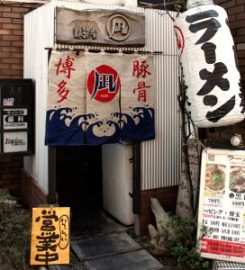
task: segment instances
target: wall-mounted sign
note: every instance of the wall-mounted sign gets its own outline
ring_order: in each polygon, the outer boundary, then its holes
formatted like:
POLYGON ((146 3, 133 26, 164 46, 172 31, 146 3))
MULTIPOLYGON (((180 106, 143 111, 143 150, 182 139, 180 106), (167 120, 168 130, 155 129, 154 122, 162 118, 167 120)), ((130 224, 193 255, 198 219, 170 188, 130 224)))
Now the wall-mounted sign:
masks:
POLYGON ((201 179, 198 222, 199 239, 201 238, 200 252, 202 257, 220 260, 234 261, 244 263, 245 259, 245 151, 209 149, 203 151, 201 169, 201 179), (204 228, 206 233, 201 232, 204 228))
POLYGON ((27 129, 28 125, 27 110, 27 108, 20 108, 18 109, 3 109, 3 129, 27 129))
POLYGON ((66 207, 58 207, 52 208, 47 207, 43 208, 33 208, 32 213, 32 222, 31 245, 31 252, 30 265, 44 265, 65 264, 69 264, 70 258, 69 256, 70 252, 70 208, 66 207))
POLYGON ((27 152, 28 148, 28 139, 27 132, 25 131, 21 132, 4 132, 3 135, 3 153, 24 152, 27 152))
POLYGON ((2 154, 19 153, 27 154, 33 152, 34 144, 34 91, 33 87, 32 80, 24 79, 16 79, 10 80, 4 79, 0 81, 0 122, 1 144, 0 146, 2 154))
POLYGON ((89 10, 79 11, 62 8, 56 8, 56 43, 73 44, 100 45, 134 46, 132 45, 141 46, 145 46, 145 19, 144 14, 130 12, 123 10, 99 10, 93 9, 93 11, 89 10))

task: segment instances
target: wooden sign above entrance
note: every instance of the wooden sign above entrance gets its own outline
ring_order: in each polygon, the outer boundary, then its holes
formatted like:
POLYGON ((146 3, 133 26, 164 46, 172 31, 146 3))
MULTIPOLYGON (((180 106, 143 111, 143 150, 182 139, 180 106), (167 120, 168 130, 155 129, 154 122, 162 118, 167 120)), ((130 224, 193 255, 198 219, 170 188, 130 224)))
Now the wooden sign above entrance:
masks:
POLYGON ((56 43, 69 44, 99 45, 133 46, 145 46, 145 18, 144 14, 125 11, 123 10, 112 10, 114 11, 98 9, 79 11, 63 8, 56 8, 56 43))

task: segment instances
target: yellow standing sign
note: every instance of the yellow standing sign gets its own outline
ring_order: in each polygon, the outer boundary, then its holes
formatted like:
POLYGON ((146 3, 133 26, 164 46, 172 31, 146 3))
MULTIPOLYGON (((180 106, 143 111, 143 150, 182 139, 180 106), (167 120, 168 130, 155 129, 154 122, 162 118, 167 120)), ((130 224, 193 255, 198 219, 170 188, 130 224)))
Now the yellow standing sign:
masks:
POLYGON ((66 207, 46 207, 42 208, 32 208, 32 223, 31 246, 31 252, 30 265, 44 265, 65 264, 69 264, 70 258, 70 234, 70 208, 66 207))

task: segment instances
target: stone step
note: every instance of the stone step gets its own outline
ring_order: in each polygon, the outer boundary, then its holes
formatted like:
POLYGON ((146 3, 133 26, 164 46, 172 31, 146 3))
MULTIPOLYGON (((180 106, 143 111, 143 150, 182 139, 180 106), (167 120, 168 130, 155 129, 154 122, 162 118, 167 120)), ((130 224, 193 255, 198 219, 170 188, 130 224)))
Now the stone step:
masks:
POLYGON ((117 234, 106 234, 108 235, 101 234, 95 235, 95 236, 71 242, 71 247, 74 252, 81 262, 82 261, 103 256, 106 256, 118 253, 134 250, 141 249, 141 247, 126 233, 121 233, 117 234))
MULTIPOLYGON (((71 270, 72 269, 70 265, 50 265, 49 267, 48 265, 48 270, 71 270)), ((40 268, 39 270, 41 270, 40 268)))
POLYGON ((92 235, 102 234, 119 233, 127 231, 127 227, 120 225, 103 213, 99 213, 98 215, 94 216, 94 215, 82 217, 81 220, 76 222, 71 229, 72 231, 71 240, 83 239, 89 237, 94 236, 92 235))
POLYGON ((94 258, 90 260, 84 261, 84 270, 163 270, 163 266, 153 257, 145 250, 136 250, 108 256, 94 258))

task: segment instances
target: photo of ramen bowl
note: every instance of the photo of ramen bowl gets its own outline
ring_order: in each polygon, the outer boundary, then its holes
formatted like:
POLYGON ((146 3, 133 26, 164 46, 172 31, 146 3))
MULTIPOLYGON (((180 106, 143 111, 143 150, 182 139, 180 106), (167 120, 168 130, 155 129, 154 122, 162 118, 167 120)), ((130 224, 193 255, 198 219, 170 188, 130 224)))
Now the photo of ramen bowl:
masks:
POLYGON ((208 165, 206 169, 205 182, 207 188, 214 191, 220 191, 224 189, 225 185, 225 166, 219 165, 208 165))
POLYGON ((234 167, 231 169, 230 178, 229 189, 234 192, 237 193, 245 193, 245 168, 243 167, 234 167))

